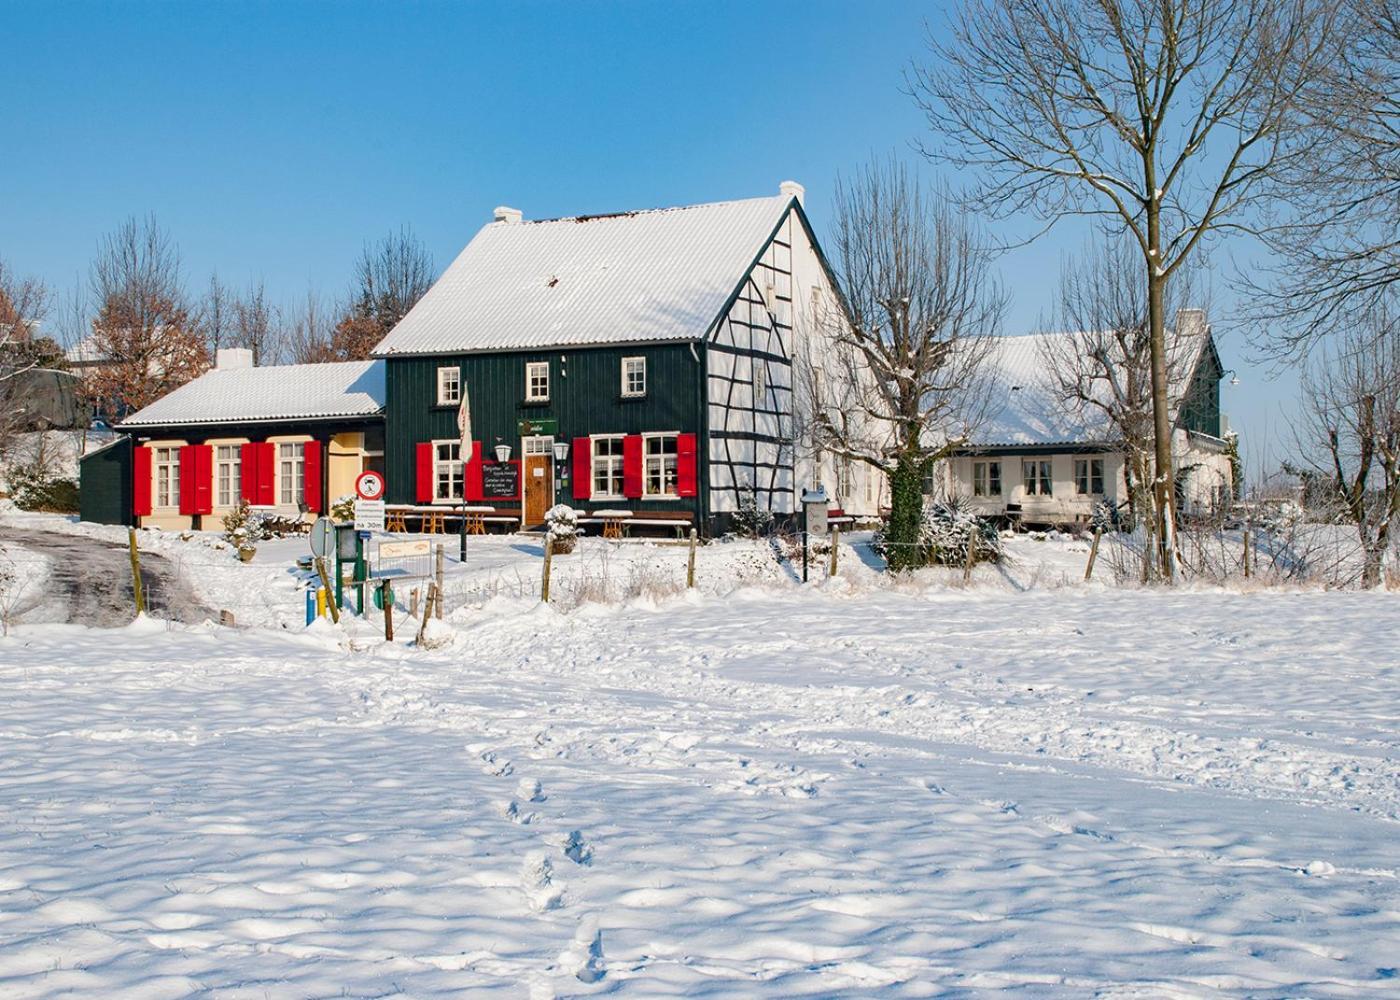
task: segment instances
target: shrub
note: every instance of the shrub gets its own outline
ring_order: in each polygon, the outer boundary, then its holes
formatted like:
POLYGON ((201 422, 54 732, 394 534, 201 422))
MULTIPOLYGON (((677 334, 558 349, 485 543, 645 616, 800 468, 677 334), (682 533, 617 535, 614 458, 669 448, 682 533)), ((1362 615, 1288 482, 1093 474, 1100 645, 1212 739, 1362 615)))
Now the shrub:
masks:
POLYGON ((547 527, 547 536, 551 542, 553 551, 564 554, 572 551, 575 546, 579 532, 578 521, 578 512, 573 508, 565 504, 557 504, 549 509, 544 516, 547 527))
POLYGON ((352 523, 354 519, 354 506, 357 497, 353 494, 347 494, 336 499, 330 507, 329 515, 333 521, 340 523, 352 523))
POLYGON ((1131 532, 1134 528, 1131 515, 1125 507, 1121 507, 1106 499, 1095 504, 1091 513, 1089 524, 1091 531, 1107 533, 1112 532, 1131 532))
POLYGON ((756 493, 752 485, 740 490, 738 509, 732 516, 732 525, 734 533, 742 537, 755 538, 766 536, 772 531, 774 520, 772 511, 760 509, 757 502, 756 493))
POLYGON ((253 547, 259 541, 307 532, 308 525, 303 521, 262 511, 252 511, 246 499, 223 518, 225 540, 240 549, 253 547))
POLYGON ((12 497, 17 507, 23 510, 65 513, 76 513, 79 509, 79 485, 73 480, 55 477, 40 464, 11 470, 8 477, 12 497))
MULTIPOLYGON (((966 498, 954 497, 925 501, 919 528, 919 535, 912 558, 903 563, 908 566, 938 565, 963 567, 968 564, 970 550, 973 564, 1000 561, 1002 557, 1001 538, 993 520, 976 515, 966 498)), ((876 535, 873 546, 890 562, 889 544, 883 532, 876 535)))

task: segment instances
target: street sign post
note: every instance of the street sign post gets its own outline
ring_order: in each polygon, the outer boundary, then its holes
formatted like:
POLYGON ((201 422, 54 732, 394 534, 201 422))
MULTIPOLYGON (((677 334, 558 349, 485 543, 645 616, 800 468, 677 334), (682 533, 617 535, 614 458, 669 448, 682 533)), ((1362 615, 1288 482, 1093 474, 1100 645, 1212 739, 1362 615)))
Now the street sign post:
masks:
POLYGON ((333 522, 328 517, 322 516, 316 519, 312 526, 310 533, 310 547, 313 555, 319 558, 324 558, 332 554, 335 549, 335 530, 333 522))
POLYGON ((356 479, 356 492, 359 499, 367 501, 382 501, 385 493, 386 483, 384 476, 380 473, 372 470, 368 470, 361 473, 356 479))

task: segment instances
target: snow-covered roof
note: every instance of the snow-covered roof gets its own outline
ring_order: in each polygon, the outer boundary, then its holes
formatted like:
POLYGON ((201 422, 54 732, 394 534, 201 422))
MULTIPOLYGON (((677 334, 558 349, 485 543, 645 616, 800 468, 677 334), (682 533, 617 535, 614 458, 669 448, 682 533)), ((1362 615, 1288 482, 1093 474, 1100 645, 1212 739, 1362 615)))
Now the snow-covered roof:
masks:
POLYGON ((481 229, 437 282, 376 348, 375 355, 426 354, 701 338, 705 334, 792 202, 790 193, 777 196, 683 207, 532 222, 494 221, 481 229))
POLYGON ((96 334, 90 334, 79 341, 65 351, 65 357, 70 364, 92 364, 101 362, 105 360, 98 345, 98 340, 96 334))
MULTIPOLYGON (((985 363, 995 372, 996 386, 989 411, 973 438, 973 447, 1101 443, 1113 437, 1103 410, 1092 406, 1077 412, 1062 403, 1054 392, 1045 360, 1047 348, 1056 340, 1087 335, 1075 331, 997 337, 985 363)), ((1190 326, 1183 326, 1182 336, 1168 335, 1176 357, 1169 359, 1170 399, 1173 416, 1211 337, 1209 327, 1199 315, 1192 314, 1190 326)))
POLYGON ((121 421, 121 427, 133 427, 345 417, 373 415, 383 411, 385 396, 384 362, 375 361, 341 362, 211 370, 121 421))

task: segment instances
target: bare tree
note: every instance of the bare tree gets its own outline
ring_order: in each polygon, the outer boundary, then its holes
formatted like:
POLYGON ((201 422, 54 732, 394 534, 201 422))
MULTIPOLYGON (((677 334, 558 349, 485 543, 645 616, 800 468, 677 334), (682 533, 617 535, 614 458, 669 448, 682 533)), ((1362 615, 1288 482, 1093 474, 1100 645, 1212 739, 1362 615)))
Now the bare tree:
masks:
POLYGON ((1400 329, 1390 312, 1378 310, 1372 313, 1366 326, 1345 334, 1315 357, 1303 380, 1304 416, 1298 431, 1301 443, 1312 446, 1314 468, 1330 483, 1345 519, 1356 528, 1363 553, 1362 585, 1370 589, 1381 582, 1384 561, 1400 511, 1400 329))
POLYGON ((4 260, 0 258, 0 453, 6 452, 15 433, 25 428, 29 418, 23 403, 29 380, 36 372, 60 370, 63 366, 63 352, 54 341, 40 333, 40 325, 49 310, 51 299, 49 289, 41 280, 31 277, 21 278, 11 270, 4 260))
POLYGON ((275 309, 267 300, 264 283, 260 280, 249 284, 243 293, 236 298, 233 304, 233 333, 229 345, 251 350, 254 365, 278 364, 283 356, 282 330, 275 309))
POLYGON ((366 246, 357 262, 349 303, 332 336, 333 353, 343 359, 365 359, 382 338, 396 325, 431 286, 435 277, 432 256, 409 228, 403 227, 397 233, 391 232, 375 244, 366 246))
POLYGON ((1251 311, 1262 341, 1280 355, 1299 354, 1331 330, 1367 325, 1367 316, 1400 286, 1400 0, 1344 0, 1346 46, 1342 47, 1305 105, 1310 129, 1296 139, 1297 150, 1273 184, 1280 210, 1262 233, 1280 263, 1268 269, 1268 281, 1244 280, 1252 293, 1251 311))
POLYGON ((319 295, 309 288, 304 298, 296 307, 282 310, 282 338, 292 361, 298 364, 323 362, 336 359, 331 344, 331 314, 319 295))
POLYGON ((214 356, 220 348, 229 346, 233 335, 235 307, 234 298, 228 287, 221 282, 215 272, 210 277, 208 287, 200 304, 199 321, 205 337, 210 355, 214 356))
POLYGON ((200 374, 208 366, 207 346, 185 297, 178 253, 172 241, 152 216, 144 220, 130 219, 101 241, 97 257, 92 263, 89 282, 96 313, 93 325, 94 352, 100 360, 85 382, 97 410, 113 418, 143 407, 200 374))
MULTIPOLYGON (((1129 503, 1134 519, 1151 520, 1155 508, 1152 488, 1154 453, 1151 332, 1145 283, 1141 280, 1140 253, 1127 239, 1103 236, 1080 256, 1067 258, 1062 269, 1053 326, 1065 334, 1042 339, 1040 353, 1044 384, 1065 413, 1087 426, 1099 428, 1123 449, 1129 503)), ((1166 291, 1166 306, 1178 319, 1166 332, 1169 405, 1174 410, 1180 402, 1204 325, 1202 310, 1182 311, 1194 294, 1194 268, 1189 264, 1175 274, 1166 291)))
POLYGON ((810 416, 812 444, 845 460, 862 462, 887 474, 891 484, 891 513, 887 532, 890 568, 906 568, 914 563, 922 509, 922 482, 931 465, 963 444, 983 417, 991 387, 984 363, 1007 302, 990 271, 989 256, 973 223, 938 193, 927 190, 905 166, 892 160, 869 165, 836 187, 831 261, 844 302, 810 319, 813 335, 805 339, 808 356, 801 365, 807 399, 800 409, 810 416))
POLYGON ((1331 52, 1333 9, 1317 0, 965 0, 947 41, 931 39, 933 62, 910 70, 910 89, 942 143, 927 154, 977 173, 969 201, 999 217, 1033 214, 1050 224, 1069 216, 1107 217, 1130 233, 1141 254, 1151 337, 1154 447, 1161 563, 1167 579, 1175 579, 1173 491, 1165 329, 1167 281, 1212 233, 1244 227, 1248 210, 1295 149, 1287 142, 1306 124, 1303 103, 1331 52))

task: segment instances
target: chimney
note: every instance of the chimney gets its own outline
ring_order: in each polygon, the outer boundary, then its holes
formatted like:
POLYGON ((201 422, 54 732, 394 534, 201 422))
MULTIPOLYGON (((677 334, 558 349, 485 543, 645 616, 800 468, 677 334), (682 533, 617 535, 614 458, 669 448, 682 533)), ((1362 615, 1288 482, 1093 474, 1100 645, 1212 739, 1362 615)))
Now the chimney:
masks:
POLYGON ((253 354, 252 350, 247 348, 219 348, 216 353, 215 370, 224 370, 249 369, 254 368, 253 354))
POLYGON ((805 190, 803 185, 795 181, 790 180, 786 180, 780 183, 780 194, 792 198, 796 198, 799 204, 804 204, 805 190))
POLYGON ((1205 310, 1197 308, 1179 308, 1176 314, 1175 321, 1175 334, 1180 337, 1194 337, 1204 334, 1209 328, 1206 317, 1205 310))
POLYGON ((506 206, 499 206, 494 209, 493 216, 493 222, 512 224, 520 223, 523 218, 523 214, 521 210, 516 209, 506 206))

